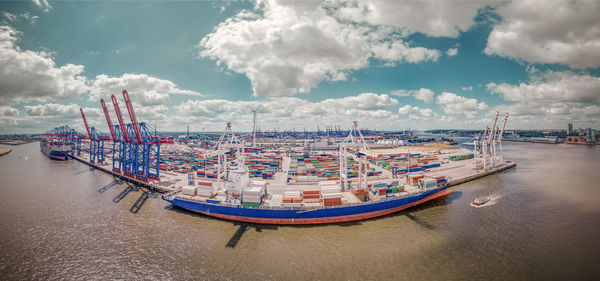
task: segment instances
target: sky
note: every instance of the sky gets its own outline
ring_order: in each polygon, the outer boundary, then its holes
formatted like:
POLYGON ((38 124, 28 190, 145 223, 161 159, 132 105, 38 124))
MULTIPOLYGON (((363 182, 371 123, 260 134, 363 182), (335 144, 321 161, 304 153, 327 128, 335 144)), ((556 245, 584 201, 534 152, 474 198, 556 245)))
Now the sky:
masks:
POLYGON ((33 1, 0 1, 0 133, 39 133, 60 125, 68 125, 82 132, 84 127, 78 108, 83 108, 89 123, 101 131, 109 132, 99 100, 106 100, 113 123, 117 121, 109 96, 116 94, 127 123, 128 117, 121 92, 125 88, 130 94, 136 117, 161 131, 184 131, 189 124, 190 131, 223 131, 226 122, 232 122, 233 131, 252 131, 252 109, 257 108, 258 127, 262 130, 280 129, 313 130, 334 126, 349 128, 357 120, 360 127, 380 130, 427 129, 482 129, 491 124, 495 113, 509 113, 508 129, 566 128, 569 122, 576 128, 600 127, 600 1, 521 0, 509 1, 381 1, 377 0, 315 1, 268 0, 264 1, 33 1))

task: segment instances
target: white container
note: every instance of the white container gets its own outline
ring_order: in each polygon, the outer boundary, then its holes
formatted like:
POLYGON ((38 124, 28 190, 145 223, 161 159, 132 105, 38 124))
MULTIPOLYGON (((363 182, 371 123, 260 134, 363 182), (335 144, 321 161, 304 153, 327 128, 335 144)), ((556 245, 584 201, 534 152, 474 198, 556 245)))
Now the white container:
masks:
POLYGON ((318 183, 319 187, 328 186, 337 186, 337 182, 332 180, 330 181, 322 181, 318 183))
POLYGON ((253 195, 257 196, 265 194, 264 193, 264 186, 252 186, 242 192, 244 196, 249 195, 253 195))
POLYGON ((301 203, 283 203, 283 205, 282 203, 283 207, 300 207, 302 206, 301 203))
POLYGON ((321 187, 321 194, 335 193, 339 193, 341 191, 341 187, 339 186, 325 186, 321 187))
POLYGON ((299 197, 301 196, 301 192, 298 190, 287 190, 289 191, 285 191, 284 194, 285 197, 299 197))
POLYGON ((303 202, 306 203, 319 203, 320 201, 320 199, 319 198, 316 198, 312 199, 303 199, 303 202))
POLYGON ((194 196, 196 193, 196 187, 194 186, 184 186, 182 189, 182 193, 183 195, 194 196))
POLYGON ((245 202, 251 202, 258 203, 262 202, 262 197, 260 196, 245 196, 241 199, 245 202))
POLYGON ((325 199, 331 199, 342 198, 342 193, 338 193, 340 192, 336 193, 330 193, 322 194, 322 198, 325 199))

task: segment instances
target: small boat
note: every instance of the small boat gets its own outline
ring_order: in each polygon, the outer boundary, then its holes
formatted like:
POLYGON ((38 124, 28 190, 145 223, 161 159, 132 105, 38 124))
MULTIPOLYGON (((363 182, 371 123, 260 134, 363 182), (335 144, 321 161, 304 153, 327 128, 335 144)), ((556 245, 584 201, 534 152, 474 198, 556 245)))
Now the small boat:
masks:
POLYGON ((475 199, 472 203, 474 206, 480 206, 484 204, 485 204, 491 200, 491 198, 479 198, 475 199))

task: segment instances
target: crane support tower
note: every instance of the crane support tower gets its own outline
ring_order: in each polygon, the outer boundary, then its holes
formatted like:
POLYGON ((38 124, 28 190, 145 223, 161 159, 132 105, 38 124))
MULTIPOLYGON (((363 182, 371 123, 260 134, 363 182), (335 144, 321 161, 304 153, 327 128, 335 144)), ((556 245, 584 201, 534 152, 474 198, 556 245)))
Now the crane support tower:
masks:
POLYGON ((502 136, 508 119, 509 113, 506 113, 501 128, 498 122, 499 112, 496 112, 493 122, 492 128, 487 127, 483 134, 477 137, 474 143, 474 159, 473 164, 475 169, 489 170, 494 168, 501 164, 503 160, 502 155, 502 136), (497 151, 497 146, 500 146, 500 152, 497 151))
POLYGON ((342 190, 345 191, 350 188, 350 182, 348 178, 348 165, 347 161, 348 153, 352 153, 354 158, 359 164, 358 178, 359 176, 357 188, 360 189, 367 189, 367 165, 368 167, 366 156, 370 153, 369 148, 358 126, 358 122, 353 120, 353 126, 350 131, 348 136, 341 142, 339 147, 340 169, 340 181, 342 190))

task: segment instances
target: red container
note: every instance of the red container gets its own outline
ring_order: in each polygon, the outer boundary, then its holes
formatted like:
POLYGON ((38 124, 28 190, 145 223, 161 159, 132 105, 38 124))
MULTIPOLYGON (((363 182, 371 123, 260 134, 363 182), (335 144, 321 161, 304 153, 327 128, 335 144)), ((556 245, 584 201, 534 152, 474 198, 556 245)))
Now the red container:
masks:
POLYGON ((357 196, 367 195, 368 193, 368 191, 364 189, 359 189, 361 190, 357 190, 353 193, 357 196))
POLYGON ((204 182, 198 181, 198 185, 207 186, 212 186, 212 183, 210 182, 204 182))
POLYGON ((311 194, 317 194, 317 195, 321 192, 318 190, 304 190, 303 193, 304 195, 311 194))

